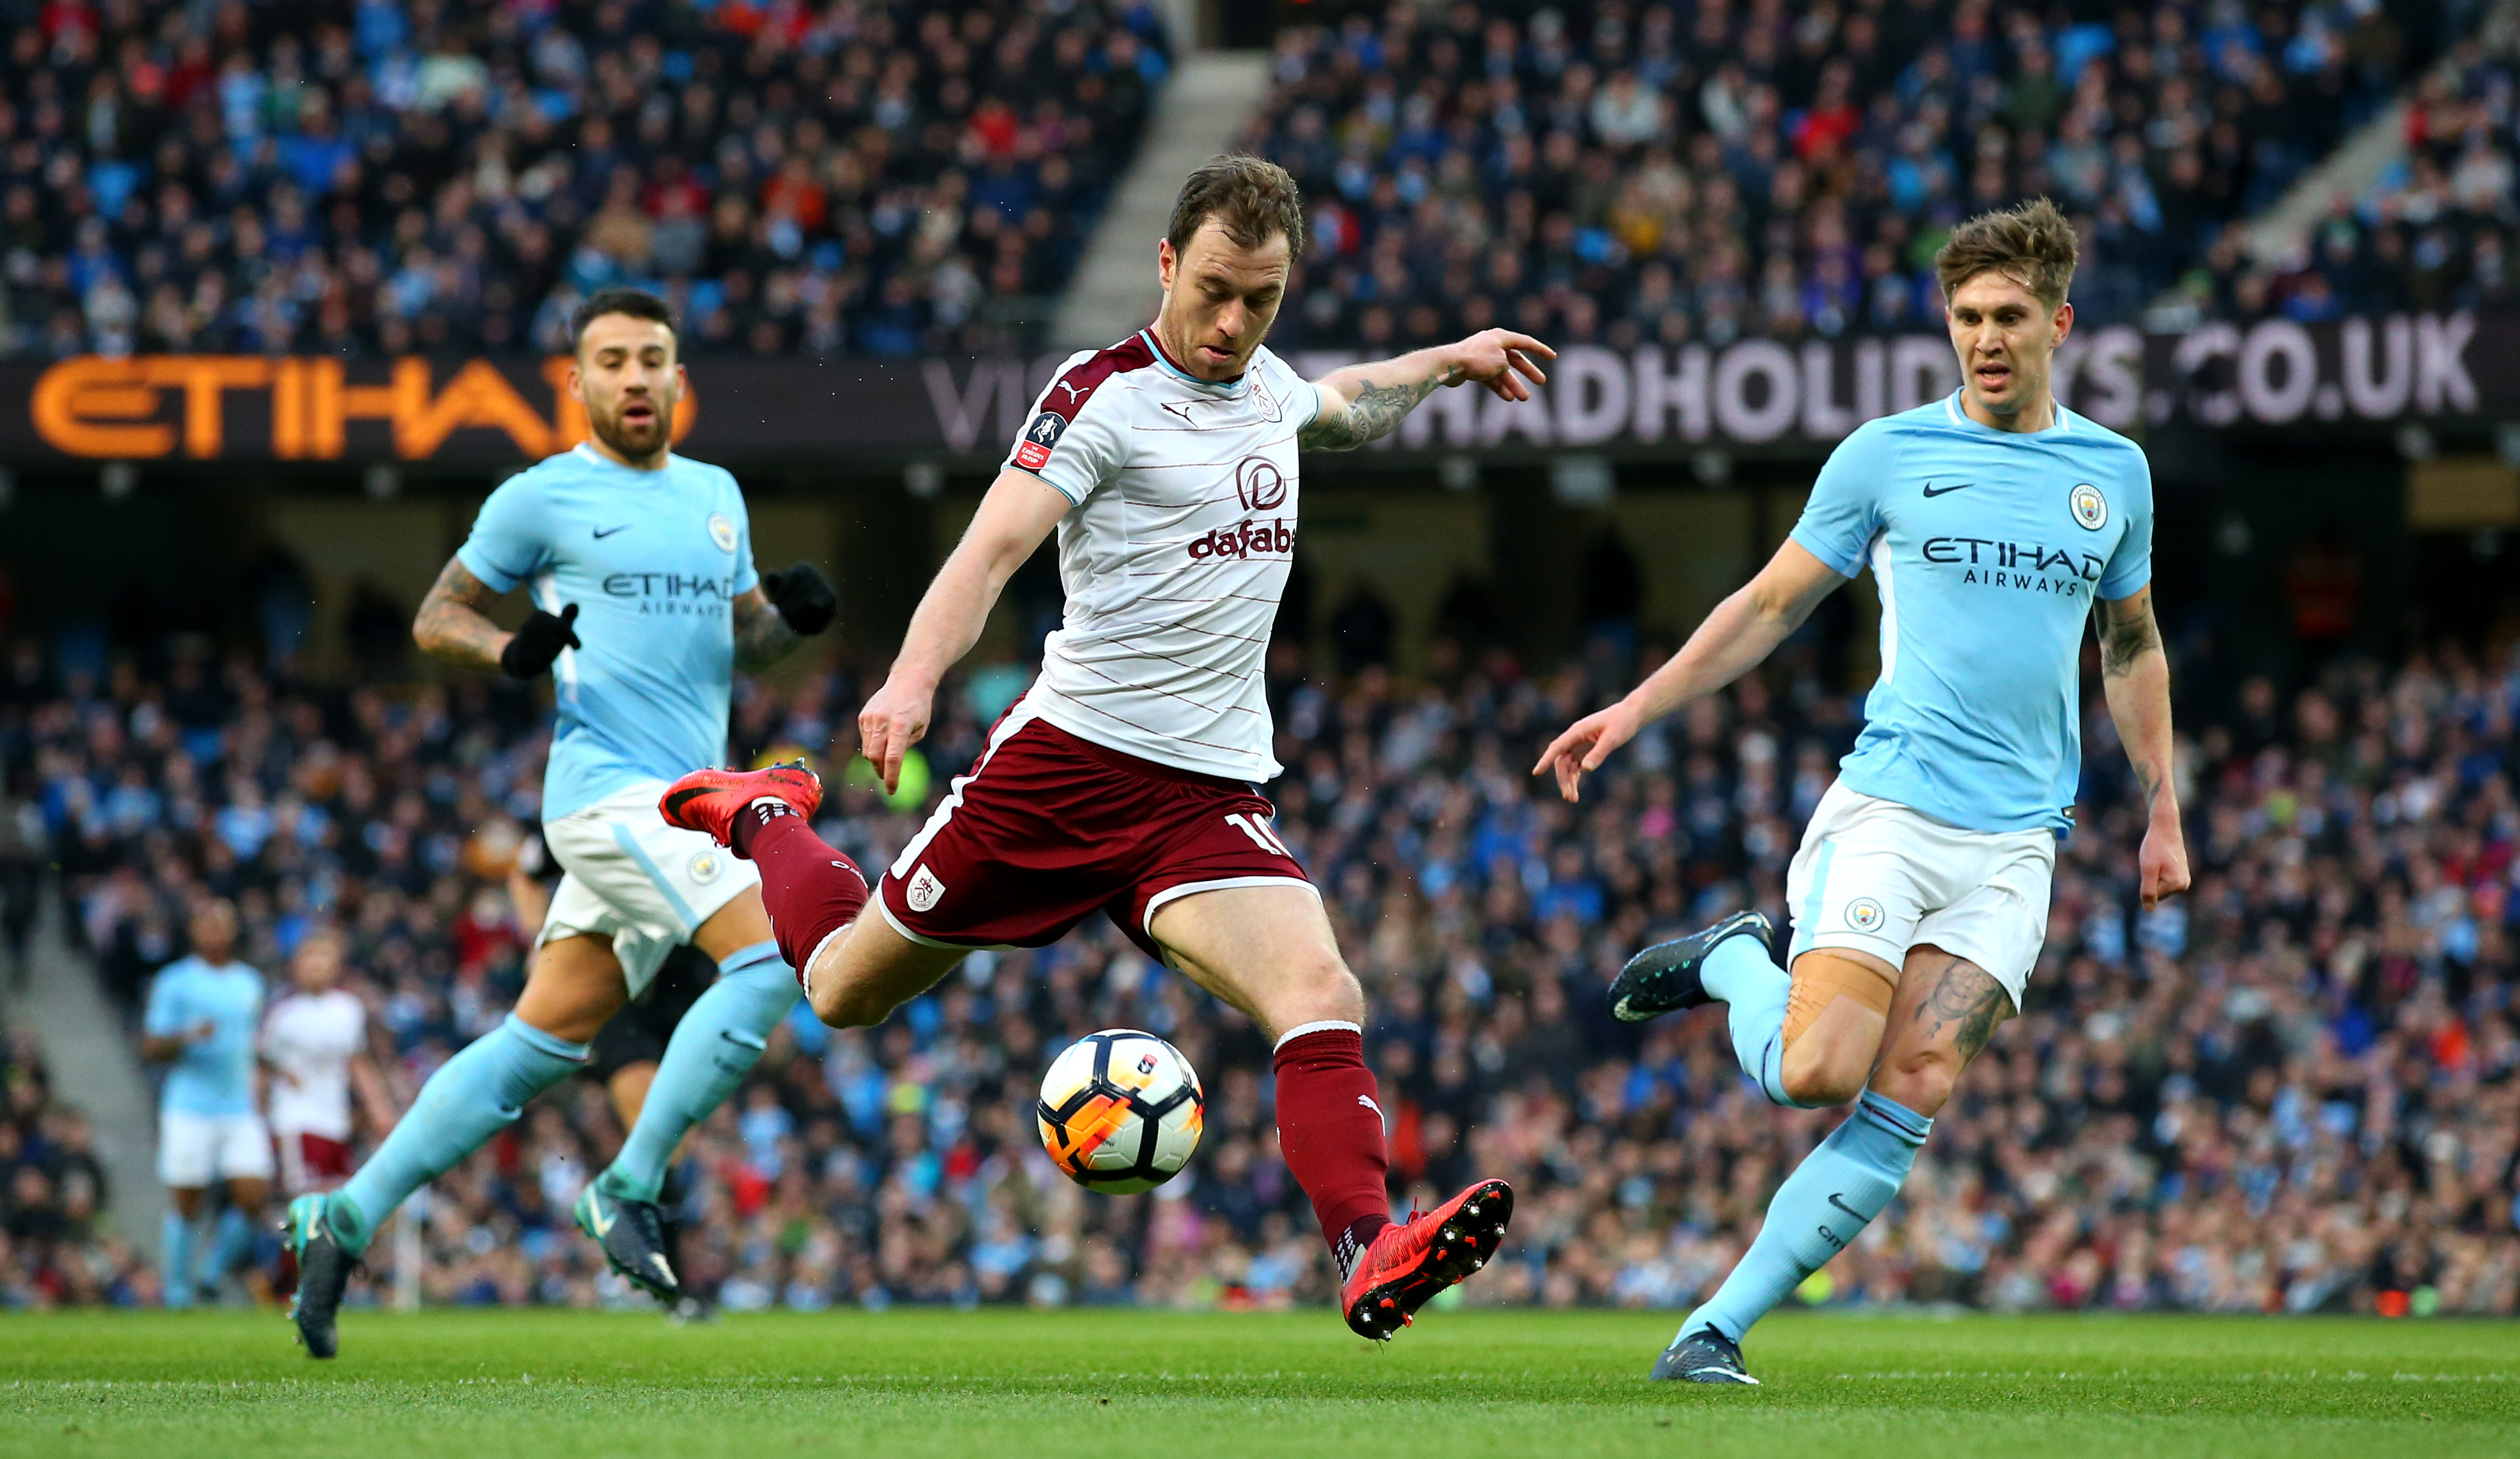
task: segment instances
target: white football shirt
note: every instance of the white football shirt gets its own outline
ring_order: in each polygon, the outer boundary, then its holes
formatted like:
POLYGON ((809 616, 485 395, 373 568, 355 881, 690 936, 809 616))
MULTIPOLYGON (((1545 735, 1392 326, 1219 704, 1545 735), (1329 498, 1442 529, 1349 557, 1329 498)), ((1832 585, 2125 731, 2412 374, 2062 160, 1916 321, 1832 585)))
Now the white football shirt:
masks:
POLYGON ((352 1131, 349 1062, 365 1049, 366 1011, 359 998, 344 989, 334 988, 318 994, 292 993, 276 1002, 266 1019, 261 1036, 262 1056, 287 1077, 273 1077, 268 1090, 268 1122, 276 1134, 308 1133, 336 1140, 348 1140, 352 1131))
POLYGON ((1265 653, 1291 564, 1299 508, 1296 433, 1319 413, 1319 391, 1264 346, 1238 381, 1200 382, 1165 356, 1148 330, 1114 346, 1070 357, 1042 394, 1006 466, 1033 474, 1075 504, 1058 526, 1059 565, 1065 602, 1062 627, 1047 637, 1043 671, 1024 703, 1044 719, 1083 739, 1164 765, 1255 784, 1278 776, 1264 675, 1265 653))

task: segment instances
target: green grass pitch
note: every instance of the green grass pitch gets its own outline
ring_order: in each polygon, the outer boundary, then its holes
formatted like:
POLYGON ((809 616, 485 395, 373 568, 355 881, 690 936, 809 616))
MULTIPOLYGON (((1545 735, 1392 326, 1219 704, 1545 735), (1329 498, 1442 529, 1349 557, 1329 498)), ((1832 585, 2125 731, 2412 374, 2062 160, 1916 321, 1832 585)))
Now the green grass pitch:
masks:
POLYGON ((0 1316, 0 1452, 8 1455, 411 1459, 433 1455, 883 1456, 1047 1459, 1153 1453, 1230 1459, 1266 1455, 1688 1455, 1869 1459, 2398 1456, 2520 1455, 2520 1324, 2154 1317, 1780 1316, 1759 1327, 1748 1349, 1767 1386, 1753 1391, 1647 1384, 1642 1376, 1673 1323, 1665 1313, 1439 1312, 1380 1350, 1343 1334, 1328 1311, 1282 1315, 901 1310, 744 1317, 680 1330, 652 1315, 494 1311, 347 1316, 339 1360, 307 1362, 276 1316, 231 1313, 0 1316))

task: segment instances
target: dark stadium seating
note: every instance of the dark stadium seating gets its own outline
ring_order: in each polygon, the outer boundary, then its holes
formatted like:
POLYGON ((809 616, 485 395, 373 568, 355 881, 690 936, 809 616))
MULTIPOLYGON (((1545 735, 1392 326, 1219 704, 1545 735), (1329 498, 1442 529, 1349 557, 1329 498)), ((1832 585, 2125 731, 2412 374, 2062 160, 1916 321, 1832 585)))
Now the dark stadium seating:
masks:
POLYGON ((144 351, 360 352, 554 349, 574 299, 608 282, 657 283, 684 314, 693 351, 915 353, 1021 344, 1044 318, 1168 68, 1161 28, 1144 0, 1085 0, 1073 5, 673 0, 383 0, 181 4, 168 0, 68 0, 8 6, 0 60, 0 350, 24 355, 144 351))
POLYGON ((2509 55, 2493 56, 2472 38, 2452 50, 2452 65, 2416 87, 2405 124, 2408 155, 2389 166, 2373 189, 2338 207, 2316 229, 2299 256, 2252 264, 2233 244, 2212 247, 2181 280, 2182 292, 2202 315, 2244 318, 2276 311, 2307 324, 2357 312, 2506 308, 2520 296, 2520 208, 2515 208, 2512 97, 2520 76, 2509 55))
MULTIPOLYGON (((2080 830, 2061 852, 2049 935, 2025 1017, 2001 1032, 1943 1117, 1896 1210, 1827 1271, 1829 1300, 1953 1299, 2000 1307, 2520 1310, 2520 1038, 2514 1030, 2519 661, 2477 662, 2453 651, 2389 665, 2342 661, 2290 704, 2265 682, 2182 687, 2183 773, 2197 889, 2154 914, 2136 909, 2126 773, 2094 696, 2080 830)), ((1837 1117, 1772 1109, 1734 1071, 1720 1019, 1700 1015, 1633 1030, 1602 1016, 1604 980, 1634 946, 1750 899, 1782 919, 1781 868, 1857 713, 1794 659, 1641 739, 1580 806, 1564 806, 1523 774, 1541 739, 1585 706, 1580 672, 1527 678, 1501 656, 1468 665, 1440 645, 1423 684, 1381 671, 1279 680, 1282 830, 1319 880, 1374 1011, 1370 1042, 1392 1116, 1396 1198, 1423 1201, 1477 1172, 1506 1173, 1526 1193, 1513 1246, 1470 1301, 1685 1304, 1726 1271, 1778 1177, 1837 1117)), ((701 1131, 696 1271, 736 1306, 933 1299, 1275 1304, 1328 1291, 1309 1210, 1275 1155, 1266 1048, 1247 1024, 1139 955, 1101 919, 1050 950, 980 957, 878 1031, 832 1035, 799 1019, 742 1095, 701 1131), (1182 1045, 1208 1080, 1208 1136, 1186 1187, 1152 1199, 1084 1197, 1041 1158, 1027 1112, 1047 1045, 1108 1025, 1153 1027, 1182 1045)), ((31 656, 0 690, 7 781, 41 809, 84 935, 124 997, 178 947, 181 900, 205 889, 241 898, 250 960, 269 969, 316 918, 342 921, 398 1095, 499 1016, 518 986, 521 943, 497 893, 466 868, 467 836, 499 816, 531 817, 545 730, 527 701, 478 683, 330 691, 285 682, 245 661, 59 680, 31 656)), ((433 1300, 589 1302, 621 1297, 566 1223, 567 1201, 618 1136, 599 1090, 565 1088, 438 1187, 425 1288, 433 1300)), ((734 715, 737 752, 849 743, 856 685, 828 675, 789 693, 752 687, 734 715)), ((886 806, 860 783, 832 795, 823 830, 871 866, 916 830, 921 805, 886 806)), ((1011 687, 950 687, 928 752, 937 795, 1011 687)), ((18 1241, 7 1291, 99 1297, 43 1274, 65 1247, 18 1241)))
POLYGON ((1312 199, 1314 245, 1305 284, 1282 328, 1298 342, 1382 351, 1500 323, 1562 343, 1899 331, 1938 312, 1929 257, 1961 216, 2045 192, 2075 215, 2090 256, 2074 293, 2087 322, 2130 318, 2206 254, 2228 222, 2262 208, 2437 53, 2444 11, 2431 4, 2245 6, 2233 0, 2010 7, 1974 0, 1603 2, 1553 7, 1412 4, 1352 8, 1341 22, 1281 31, 1271 106, 1247 142, 1292 169, 1312 199))

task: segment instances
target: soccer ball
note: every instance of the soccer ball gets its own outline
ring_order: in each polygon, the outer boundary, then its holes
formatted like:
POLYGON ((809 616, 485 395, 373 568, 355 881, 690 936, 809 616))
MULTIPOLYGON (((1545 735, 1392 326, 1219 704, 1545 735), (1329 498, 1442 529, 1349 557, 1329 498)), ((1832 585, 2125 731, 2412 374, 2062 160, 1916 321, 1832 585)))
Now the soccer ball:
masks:
POLYGON ((1132 1029, 1108 1029, 1087 1035, 1059 1054, 1045 1074, 1036 1115, 1045 1148, 1061 1170, 1086 1189, 1112 1194, 1144 1192, 1165 1183, 1186 1164, 1198 1143, 1203 1124, 1203 1093, 1198 1077, 1181 1052, 1153 1034, 1132 1029))

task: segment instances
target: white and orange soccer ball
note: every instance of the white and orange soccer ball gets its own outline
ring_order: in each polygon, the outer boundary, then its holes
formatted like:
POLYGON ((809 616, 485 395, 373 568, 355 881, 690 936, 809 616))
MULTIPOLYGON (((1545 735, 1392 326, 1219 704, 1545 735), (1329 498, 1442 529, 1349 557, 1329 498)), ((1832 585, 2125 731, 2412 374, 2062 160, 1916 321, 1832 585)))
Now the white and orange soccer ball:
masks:
POLYGON ((1203 1125, 1203 1089, 1188 1060, 1168 1042, 1139 1029, 1110 1029, 1089 1034, 1068 1047, 1050 1065, 1043 1081, 1036 1117, 1045 1148, 1061 1170, 1086 1189, 1112 1194, 1144 1192, 1165 1183, 1186 1164, 1198 1144, 1203 1125))

